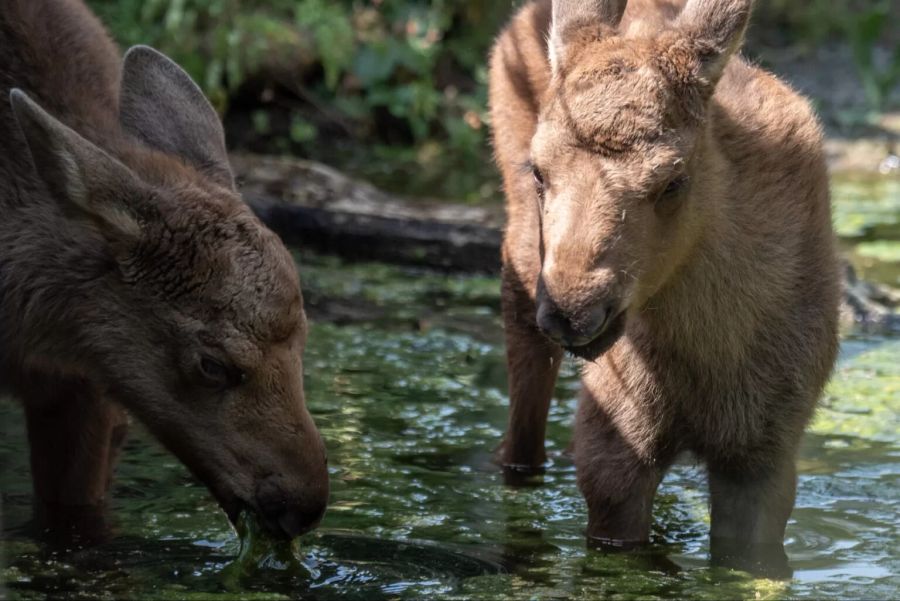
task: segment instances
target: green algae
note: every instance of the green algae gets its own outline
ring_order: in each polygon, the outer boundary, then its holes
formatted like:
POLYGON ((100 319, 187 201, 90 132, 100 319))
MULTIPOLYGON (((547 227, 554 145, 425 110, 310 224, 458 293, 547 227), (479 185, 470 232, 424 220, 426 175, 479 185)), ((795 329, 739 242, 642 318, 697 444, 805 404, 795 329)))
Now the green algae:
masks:
POLYGON ((876 239, 894 237, 900 232, 900 177, 888 177, 869 174, 844 173, 832 177, 832 203, 835 228, 839 236, 845 239, 876 239))
POLYGON ((566 362, 548 424, 549 465, 538 487, 508 489, 490 459, 506 422, 506 396, 498 281, 491 278, 452 276, 383 265, 344 265, 331 259, 303 255, 301 272, 308 298, 355 298, 378 316, 340 324, 313 321, 304 362, 308 403, 328 445, 332 495, 321 529, 290 546, 268 540, 253 521, 239 524, 238 537, 207 492, 139 427, 134 428, 120 465, 112 498, 119 534, 108 544, 90 550, 47 551, 29 531, 31 497, 22 412, 16 405, 0 401, 0 486, 3 502, 2 543, 4 596, 11 599, 75 598, 236 599, 383 599, 424 598, 468 599, 837 598, 896 598, 900 592, 900 515, 900 445, 897 434, 900 341, 889 339, 845 339, 841 360, 800 454, 797 506, 788 528, 786 548, 796 575, 788 582, 771 581, 709 565, 706 483, 702 467, 689 462, 677 465, 662 483, 655 505, 652 545, 638 553, 622 554, 588 551, 582 538, 587 513, 566 453, 578 387, 576 362, 566 362))
POLYGON ((237 571, 243 574, 251 574, 261 570, 297 571, 302 575, 308 576, 308 572, 301 562, 301 549, 299 540, 288 541, 275 538, 268 534, 253 513, 244 512, 239 516, 235 529, 240 542, 238 556, 233 565, 237 571))
POLYGON ((895 287, 900 287, 900 177, 847 173, 834 176, 832 182, 832 194, 833 216, 836 231, 842 240, 843 247, 861 278, 895 287))
MULTIPOLYGON (((811 431, 819 434, 849 436, 872 441, 896 442, 900 431, 900 341, 888 340, 872 346, 868 343, 858 353, 842 362, 827 389, 811 431)), ((854 348, 855 343, 849 340, 845 345, 845 353, 854 348)))

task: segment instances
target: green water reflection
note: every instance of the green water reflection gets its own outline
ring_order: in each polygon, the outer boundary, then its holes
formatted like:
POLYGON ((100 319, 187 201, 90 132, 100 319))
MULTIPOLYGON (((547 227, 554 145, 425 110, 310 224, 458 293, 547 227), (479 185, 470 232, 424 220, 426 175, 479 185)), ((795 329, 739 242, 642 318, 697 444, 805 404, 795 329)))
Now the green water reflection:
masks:
POLYGON ((330 259, 302 257, 304 285, 314 313, 324 311, 327 296, 355 302, 339 325, 314 321, 305 362, 309 403, 329 447, 333 494, 330 508, 320 531, 301 540, 303 571, 265 570, 236 578, 226 567, 238 552, 236 537, 203 488, 139 428, 133 432, 119 469, 112 500, 120 534, 108 545, 73 553, 49 553, 29 536, 30 491, 25 438, 20 408, 0 401, 0 481, 3 497, 4 594, 11 599, 39 599, 49 595, 93 599, 127 597, 220 599, 243 598, 485 598, 783 598, 863 597, 888 599, 900 596, 900 420, 900 340, 852 339, 845 341, 841 366, 802 450, 798 503, 788 530, 787 549, 796 573, 793 582, 773 582, 707 565, 707 514, 704 470, 688 462, 678 465, 664 481, 656 503, 653 546, 639 553, 609 555, 586 550, 581 533, 587 520, 571 462, 565 458, 577 385, 575 363, 565 366, 549 426, 550 465, 540 487, 514 490, 504 487, 489 458, 506 422, 505 381, 496 281, 487 278, 451 277, 378 265, 343 266, 330 259))
POLYGON ((887 177, 861 173, 845 173, 832 178, 833 207, 835 228, 844 243, 844 248, 863 279, 869 280, 896 287, 900 286, 900 176, 887 177))

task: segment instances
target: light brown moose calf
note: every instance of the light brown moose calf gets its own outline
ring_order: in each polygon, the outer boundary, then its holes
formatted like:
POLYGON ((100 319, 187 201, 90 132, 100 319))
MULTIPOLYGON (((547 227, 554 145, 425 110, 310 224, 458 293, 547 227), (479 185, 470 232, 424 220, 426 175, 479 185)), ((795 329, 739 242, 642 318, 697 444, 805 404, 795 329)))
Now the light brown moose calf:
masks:
POLYGON ((232 519, 244 508, 254 511, 273 534, 291 538, 315 526, 325 510, 328 488, 325 449, 304 402, 301 357, 307 332, 302 298, 293 260, 280 241, 253 216, 235 190, 219 119, 194 82, 172 61, 147 47, 132 48, 120 65, 118 50, 81 0, 4 0, 0 15, 0 313, 0 387, 24 400, 38 517, 55 535, 102 536, 103 507, 115 455, 124 433, 123 405, 138 418, 204 482, 232 519))
POLYGON ((660 480, 677 455, 688 450, 707 463, 710 481, 713 548, 764 554, 771 551, 783 562, 782 539, 795 497, 795 457, 801 436, 833 367, 837 348, 838 277, 820 129, 805 100, 771 75, 736 57, 752 9, 749 0, 603 0, 539 1, 525 6, 497 41, 491 61, 490 98, 497 160, 504 176, 509 221, 503 252, 503 304, 506 327, 511 405, 509 423, 500 458, 510 471, 534 469, 545 463, 544 434, 548 406, 564 349, 584 359, 583 388, 575 426, 574 452, 579 484, 589 506, 589 538, 620 544, 649 540, 652 502, 660 480))

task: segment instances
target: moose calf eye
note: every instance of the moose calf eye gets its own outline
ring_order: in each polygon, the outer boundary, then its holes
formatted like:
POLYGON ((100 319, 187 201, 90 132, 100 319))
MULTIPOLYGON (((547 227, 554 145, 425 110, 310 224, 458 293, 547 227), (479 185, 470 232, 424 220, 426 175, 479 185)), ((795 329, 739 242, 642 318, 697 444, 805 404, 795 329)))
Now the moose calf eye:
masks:
POLYGON ((203 356, 200 358, 199 369, 205 385, 212 388, 224 388, 233 387, 243 382, 245 378, 244 374, 236 368, 227 366, 220 361, 208 356, 203 356))
POLYGON ((536 166, 532 166, 532 174, 534 179, 535 185, 539 192, 543 192, 545 184, 544 177, 541 171, 536 166))
POLYGON ((685 187, 689 180, 688 176, 680 176, 670 181, 664 190, 660 198, 664 199, 673 197, 680 193, 685 187))
POLYGON ((544 208, 544 203, 546 184, 544 176, 540 169, 533 165, 532 166, 532 172, 537 196, 539 208, 542 214, 544 208))

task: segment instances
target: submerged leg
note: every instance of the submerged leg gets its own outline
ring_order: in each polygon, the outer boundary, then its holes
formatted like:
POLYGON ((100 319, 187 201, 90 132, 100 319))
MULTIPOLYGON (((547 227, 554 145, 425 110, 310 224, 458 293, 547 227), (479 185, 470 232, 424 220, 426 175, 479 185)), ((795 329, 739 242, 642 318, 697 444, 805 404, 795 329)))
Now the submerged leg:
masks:
POLYGON ((110 486, 115 461, 127 430, 127 417, 120 407, 103 399, 84 382, 58 381, 30 389, 25 405, 35 497, 36 521, 52 539, 64 541, 72 539, 87 542, 101 540, 107 535, 106 496, 110 486))
POLYGON ((770 467, 741 470, 714 465, 710 466, 711 520, 711 553, 713 563, 739 569, 770 577, 790 577, 791 573, 783 545, 786 525, 794 506, 796 487, 796 471, 793 452, 770 467))
POLYGON ((639 419, 636 411, 629 415, 630 423, 620 424, 604 410, 589 391, 585 390, 580 401, 575 427, 575 461, 579 486, 588 504, 589 516, 587 535, 590 543, 603 547, 626 548, 642 544, 649 540, 654 496, 666 469, 671 461, 669 457, 658 457, 654 450, 657 441, 644 438, 638 434, 651 431, 634 422, 639 419))

